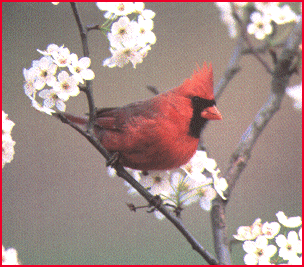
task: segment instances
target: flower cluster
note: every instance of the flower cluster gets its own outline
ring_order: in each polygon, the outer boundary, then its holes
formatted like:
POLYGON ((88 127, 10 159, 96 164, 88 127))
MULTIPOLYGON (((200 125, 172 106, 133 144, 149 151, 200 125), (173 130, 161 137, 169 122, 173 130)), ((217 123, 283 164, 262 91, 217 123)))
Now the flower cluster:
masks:
POLYGON ((104 16, 107 20, 104 24, 100 26, 100 29, 107 32, 107 36, 110 42, 110 49, 112 56, 104 60, 103 65, 111 68, 117 66, 122 67, 128 63, 131 62, 136 69, 136 64, 141 63, 149 50, 151 49, 151 45, 155 44, 156 40, 155 34, 152 31, 154 25, 153 20, 155 13, 150 10, 144 9, 144 2, 97 2, 97 6, 100 10, 105 11, 104 16), (130 19, 127 15, 133 15, 134 18, 130 19))
POLYGON ((20 265, 20 261, 19 263, 17 256, 17 251, 13 248, 5 249, 3 245, 2 246, 2 265, 20 265))
POLYGON ((242 226, 238 228, 237 233, 234 238, 240 241, 245 241, 243 244, 243 248, 247 254, 244 257, 244 261, 246 265, 253 265, 285 264, 297 265, 302 263, 302 227, 298 230, 298 234, 295 230, 287 232, 289 228, 299 228, 302 224, 301 217, 291 217, 289 218, 281 211, 276 214, 278 222, 267 223, 269 222, 262 223, 260 218, 256 219, 254 223, 250 226, 242 226), (281 230, 282 234, 278 234, 281 230), (274 244, 269 244, 271 242, 274 244))
POLYGON ((2 110, 2 168, 3 168, 5 164, 11 162, 15 153, 14 150, 15 141, 12 140, 11 133, 12 129, 15 124, 14 122, 13 122, 9 119, 7 114, 2 110))
MULTIPOLYGON (((195 202, 199 201, 201 208, 208 211, 211 209, 211 202, 215 197, 217 192, 224 198, 223 192, 227 189, 228 185, 224 178, 219 178, 220 171, 217 167, 216 162, 212 159, 207 157, 207 153, 204 151, 197 151, 191 160, 187 164, 182 166, 178 169, 167 171, 150 171, 147 173, 135 170, 129 170, 135 179, 145 187, 154 196, 159 195, 162 199, 164 204, 173 209, 180 209, 195 202)), ((129 188, 128 193, 132 195, 138 195, 138 193, 129 183, 125 182, 125 183, 129 188)), ((164 217, 160 212, 156 211, 154 213, 157 218, 161 219, 164 217)), ((109 172, 111 176, 115 175, 115 170, 109 167, 109 172)))
POLYGON ((232 38, 237 36, 236 22, 233 16, 233 7, 241 19, 243 19, 243 14, 245 9, 250 12, 250 22, 247 27, 247 32, 254 35, 258 40, 262 40, 267 36, 273 33, 273 25, 280 25, 292 22, 296 22, 298 18, 297 14, 292 10, 288 4, 283 5, 278 2, 230 2, 216 2, 217 7, 221 10, 221 18, 224 23, 228 26, 229 33, 232 38))
POLYGON ((37 60, 33 60, 31 69, 23 69, 23 73, 25 78, 24 90, 26 95, 31 99, 33 107, 40 111, 51 115, 55 110, 51 109, 55 106, 59 111, 65 111, 66 107, 65 103, 69 98, 71 96, 77 96, 80 91, 78 85, 80 83, 84 83, 84 80, 92 80, 95 76, 94 72, 89 68, 91 61, 88 57, 84 57, 78 60, 78 56, 74 53, 70 53, 69 49, 63 46, 60 47, 54 44, 50 44, 45 51, 36 50, 44 56, 37 60), (43 103, 41 105, 37 100, 37 92, 39 91, 38 95, 43 103), (71 74, 71 75, 65 70, 61 70, 63 68, 67 68, 71 74), (60 69, 59 75, 55 76, 59 68, 60 69), (51 88, 43 89, 46 85, 51 88))
POLYGON ((257 11, 254 12, 250 15, 251 23, 248 25, 247 30, 249 34, 254 34, 255 37, 260 40, 264 39, 265 37, 273 32, 273 28, 272 23, 273 22, 279 25, 286 24, 286 23, 295 22, 297 19, 297 15, 293 12, 288 4, 281 7, 279 6, 279 2, 255 2, 255 7, 257 11))

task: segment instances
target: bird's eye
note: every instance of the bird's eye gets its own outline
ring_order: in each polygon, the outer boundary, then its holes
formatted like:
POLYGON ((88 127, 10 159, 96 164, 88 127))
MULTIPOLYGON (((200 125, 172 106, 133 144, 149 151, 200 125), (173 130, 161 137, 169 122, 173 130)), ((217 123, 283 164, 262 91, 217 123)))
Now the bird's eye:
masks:
POLYGON ((193 96, 195 97, 191 97, 193 98, 191 99, 193 104, 197 104, 201 102, 201 98, 197 96, 193 96))
POLYGON ((200 99, 200 97, 196 96, 195 96, 191 99, 194 101, 199 101, 200 99))
POLYGON ((192 105, 195 107, 200 107, 204 108, 209 107, 216 105, 216 104, 215 100, 211 100, 202 98, 197 96, 193 96, 191 100, 192 100, 192 105))

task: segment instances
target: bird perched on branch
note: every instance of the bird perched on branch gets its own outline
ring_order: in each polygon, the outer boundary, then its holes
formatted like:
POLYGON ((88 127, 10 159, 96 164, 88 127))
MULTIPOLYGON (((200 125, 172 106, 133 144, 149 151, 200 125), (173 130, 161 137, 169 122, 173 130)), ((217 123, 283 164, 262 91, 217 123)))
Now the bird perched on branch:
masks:
MULTIPOLYGON (((118 156, 117 159, 123 166, 143 171, 156 170, 166 170, 176 168, 188 162, 195 153, 198 145, 200 134, 207 120, 221 120, 222 116, 216 107, 213 91, 213 75, 212 66, 208 67, 205 62, 203 67, 194 72, 191 78, 186 80, 178 87, 157 95, 150 99, 129 104, 122 107, 114 108, 105 108, 97 110, 94 126, 94 131, 96 136, 107 150, 118 156)), ((88 119, 64 113, 65 118, 82 127, 86 127, 88 119)))

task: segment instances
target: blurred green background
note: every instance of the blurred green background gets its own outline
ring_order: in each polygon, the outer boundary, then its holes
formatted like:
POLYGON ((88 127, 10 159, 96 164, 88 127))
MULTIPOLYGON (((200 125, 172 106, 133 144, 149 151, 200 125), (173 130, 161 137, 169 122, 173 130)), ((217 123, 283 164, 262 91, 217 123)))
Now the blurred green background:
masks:
MULTIPOLYGON (((69 3, 61 3, 57 6, 47 3, 2 3, 2 38, 3 44, 2 83, 3 87, 2 100, 3 109, 15 124, 11 136, 16 142, 14 160, 4 167, 2 181, 2 242, 4 246, 16 248, 22 264, 205 264, 204 260, 196 253, 176 229, 166 220, 160 221, 143 210, 131 213, 125 203, 130 201, 137 205, 142 205, 147 202, 141 198, 132 198, 127 193, 127 189, 120 178, 108 178, 103 157, 81 136, 71 128, 57 120, 32 108, 29 100, 23 92, 23 68, 30 68, 32 60, 41 58, 36 49, 44 50, 49 43, 63 44, 81 58, 82 50, 78 31, 69 3)), ((122 68, 109 69, 102 66, 102 61, 110 55, 108 40, 97 31, 89 32, 89 43, 93 69, 97 77, 93 80, 95 103, 98 107, 118 106, 152 97, 145 85, 152 85, 163 91, 176 87, 191 75, 197 63, 212 62, 215 85, 219 81, 225 70, 236 42, 229 38, 226 27, 220 20, 220 13, 213 3, 146 3, 146 8, 155 11, 154 32, 158 40, 142 63, 134 70, 130 64, 122 68)), ((249 225, 259 216, 263 222, 276 220, 275 212, 282 210, 289 216, 301 215, 302 207, 302 113, 293 108, 293 101, 287 97, 283 100, 281 109, 271 121, 256 144, 250 161, 237 184, 227 210, 229 237, 235 234, 238 226, 249 225)), ((231 155, 245 130, 267 98, 270 88, 271 78, 255 58, 248 56, 241 60, 242 70, 227 87, 217 105, 223 116, 223 120, 210 123, 204 133, 204 140, 210 156, 215 159, 222 171, 226 170, 231 155)), ((186 208, 182 214, 183 222, 204 247, 213 253, 213 241, 209 214, 201 209, 197 203, 186 208)), ((84 25, 103 22, 103 16, 94 3, 79 3, 79 8, 84 25)), ((88 110, 84 93, 67 101, 67 112, 81 114, 88 110)), ((244 253, 240 245, 233 249, 234 264, 242 264, 244 253)), ((302 79, 294 76, 290 84, 298 84, 302 79)))

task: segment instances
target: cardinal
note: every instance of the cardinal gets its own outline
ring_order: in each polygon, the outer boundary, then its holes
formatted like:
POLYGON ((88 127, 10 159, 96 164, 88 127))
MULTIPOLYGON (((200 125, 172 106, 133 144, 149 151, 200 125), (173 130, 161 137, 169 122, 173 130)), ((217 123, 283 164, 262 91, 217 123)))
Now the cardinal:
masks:
MULTIPOLYGON (((147 172, 151 170, 167 170, 176 168, 187 163, 195 153, 197 148, 201 131, 208 120, 221 120, 222 116, 216 106, 213 91, 213 72, 211 64, 209 68, 205 62, 203 67, 196 70, 190 79, 187 79, 178 87, 157 95, 150 99, 129 104, 122 107, 114 108, 104 108, 97 110, 94 126, 94 133, 104 147, 110 152, 118 156, 117 159, 119 163, 126 167, 147 172)), ((80 126, 85 127, 88 122, 88 118, 79 117, 64 113, 66 118, 80 126)))

